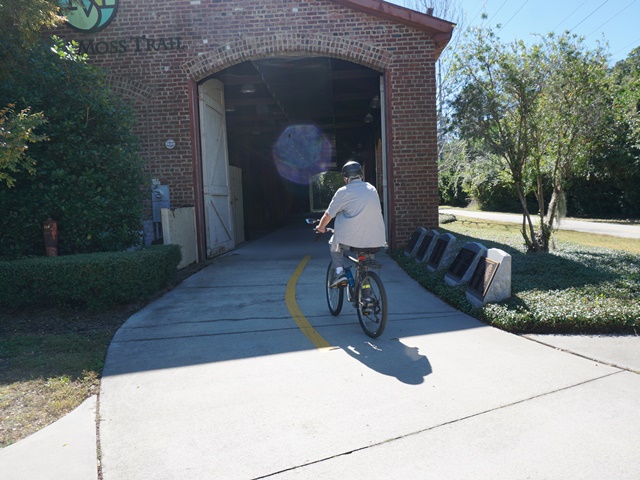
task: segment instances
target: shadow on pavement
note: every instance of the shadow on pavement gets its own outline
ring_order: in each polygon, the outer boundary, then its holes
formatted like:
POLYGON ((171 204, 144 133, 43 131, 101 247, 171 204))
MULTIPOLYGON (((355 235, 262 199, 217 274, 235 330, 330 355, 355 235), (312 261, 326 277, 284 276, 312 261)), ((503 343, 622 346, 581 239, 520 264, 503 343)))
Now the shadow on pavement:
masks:
POLYGON ((410 347, 397 338, 393 338, 383 343, 372 340, 363 340, 343 348, 346 353, 372 370, 384 375, 397 378, 400 382, 410 385, 418 385, 423 383, 426 376, 433 372, 427 356, 420 354, 418 347, 410 347))

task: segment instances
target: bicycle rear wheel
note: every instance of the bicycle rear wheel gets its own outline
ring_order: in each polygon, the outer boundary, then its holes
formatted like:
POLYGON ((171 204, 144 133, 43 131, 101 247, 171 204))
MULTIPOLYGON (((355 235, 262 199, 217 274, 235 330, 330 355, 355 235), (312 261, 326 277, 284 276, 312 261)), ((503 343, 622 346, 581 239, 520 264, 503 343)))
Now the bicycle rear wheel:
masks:
POLYGON ((326 298, 330 313, 334 316, 338 316, 341 311, 343 305, 344 295, 344 288, 342 287, 332 288, 331 286, 336 279, 335 268, 333 268, 332 262, 329 262, 326 277, 326 298))
POLYGON ((383 333, 386 326, 388 310, 386 290, 379 276, 373 272, 367 272, 364 276, 359 284, 356 294, 356 305, 359 321, 362 328, 369 337, 376 338, 383 333))

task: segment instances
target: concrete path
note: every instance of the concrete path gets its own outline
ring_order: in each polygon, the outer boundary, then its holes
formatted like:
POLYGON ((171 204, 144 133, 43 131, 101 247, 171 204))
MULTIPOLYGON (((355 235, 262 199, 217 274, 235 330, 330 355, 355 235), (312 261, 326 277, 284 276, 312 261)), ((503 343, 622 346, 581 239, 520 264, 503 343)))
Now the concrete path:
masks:
POLYGON ((5 480, 96 480, 98 476, 96 433, 96 410, 97 398, 94 394, 72 412, 59 420, 21 441, 0 450, 0 479, 5 480))
POLYGON ((101 392, 100 431, 104 480, 144 479, 365 478, 513 479, 518 478, 637 478, 640 465, 635 446, 640 425, 640 375, 577 356, 488 327, 450 307, 423 290, 386 257, 381 273, 389 292, 391 315, 387 332, 375 342, 364 335, 350 306, 337 319, 327 314, 323 287, 328 255, 326 243, 311 243, 312 233, 304 226, 283 230, 240 249, 184 282, 182 286, 132 317, 116 335, 109 351, 101 392), (295 285, 295 300, 300 310, 333 349, 318 350, 293 321, 285 299, 292 275, 308 255, 309 259, 295 285))
MULTIPOLYGON (((103 480, 192 479, 385 479, 394 478, 479 479, 637 479, 640 466, 637 445, 640 419, 640 337, 591 337, 517 336, 489 327, 450 307, 417 285, 389 257, 379 255, 390 304, 390 322, 384 335, 375 341, 363 335, 354 310, 348 304, 337 318, 328 314, 324 296, 324 277, 329 257, 326 241, 312 243, 313 234, 306 224, 287 228, 242 247, 186 280, 177 288, 131 317, 115 336, 108 353, 99 401, 99 433, 103 480), (323 337, 332 348, 318 349, 309 338, 323 337), (301 315, 313 326, 302 330, 291 315, 301 315)), ((26 440, 0 451, 0 478, 77 478, 55 468, 32 470, 30 476, 18 476, 16 464, 28 472, 31 466, 25 447, 14 455, 26 440)), ((97 471, 84 458, 78 458, 87 473, 97 471)))
MULTIPOLYGON (((626 238, 640 238, 640 225, 619 224, 587 221, 571 219, 563 219, 557 227, 562 230, 569 230, 597 234, 608 235, 626 238)), ((447 208, 440 208, 439 212, 463 217, 474 218, 481 218, 510 223, 522 223, 522 214, 517 214, 479 211, 474 211, 465 209, 447 208)))

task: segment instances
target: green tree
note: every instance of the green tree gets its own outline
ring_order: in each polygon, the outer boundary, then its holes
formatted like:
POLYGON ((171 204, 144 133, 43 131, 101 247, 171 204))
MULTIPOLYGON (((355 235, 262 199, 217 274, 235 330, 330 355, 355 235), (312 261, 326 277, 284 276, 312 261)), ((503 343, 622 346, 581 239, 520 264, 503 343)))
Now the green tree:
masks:
POLYGON ((470 178, 469 171, 471 164, 466 160, 469 158, 467 144, 466 140, 451 138, 443 142, 439 162, 438 180, 439 190, 439 205, 466 206, 468 189, 465 181, 470 178))
MULTIPOLYGON (((41 29, 55 26, 63 20, 58 14, 59 8, 54 0, 3 0, 0 4, 0 62, 3 66, 0 70, 0 83, 4 83, 14 72, 28 73, 25 69, 30 67, 18 61, 17 51, 30 48, 38 41, 41 29)), ((31 173, 35 172, 33 159, 27 155, 27 145, 47 139, 44 135, 38 135, 35 130, 45 122, 41 112, 32 113, 29 106, 18 112, 14 111, 14 104, 0 105, 0 177, 0 182, 11 188, 14 183, 13 173, 23 169, 31 173)))
POLYGON ((617 63, 612 70, 613 89, 612 106, 610 112, 613 116, 611 123, 615 127, 614 147, 622 146, 622 148, 613 148, 614 156, 610 163, 615 170, 615 186, 622 190, 622 213, 629 213, 637 217, 640 216, 640 190, 637 186, 640 182, 640 46, 631 51, 626 59, 617 63))
POLYGON ((567 193, 571 204, 567 206, 573 214, 582 215, 640 217, 640 191, 637 187, 640 181, 640 47, 631 52, 627 58, 618 62, 608 73, 611 84, 610 98, 603 112, 606 117, 605 126, 599 130, 595 143, 595 148, 584 164, 579 173, 572 181, 567 193))
POLYGON ((45 122, 42 113, 30 114, 30 107, 16 113, 13 108, 16 105, 12 104, 4 108, 0 108, 0 184, 4 183, 7 187, 12 187, 14 183, 13 173, 23 169, 31 174, 35 172, 35 161, 27 155, 28 144, 44 140, 46 136, 36 134, 34 130, 45 122))
POLYGON ((531 135, 536 105, 539 100, 543 71, 539 66, 542 60, 539 47, 531 50, 521 41, 505 46, 490 28, 472 30, 459 54, 456 55, 455 68, 459 85, 459 93, 453 102, 454 113, 454 125, 462 138, 482 142, 485 152, 500 158, 510 175, 523 211, 523 237, 531 250, 539 250, 526 200, 527 188, 526 167, 531 155, 531 135))
POLYGON ((504 45, 491 29, 476 29, 468 38, 456 59, 455 68, 459 85, 459 93, 453 102, 455 127, 462 138, 481 142, 485 151, 501 160, 509 176, 523 212, 522 235, 529 251, 548 251, 551 237, 562 209, 566 184, 589 153, 599 128, 603 126, 607 95, 606 70, 606 59, 600 50, 592 51, 585 49, 580 39, 574 36, 564 35, 558 37, 551 35, 530 47, 520 40, 504 45), (527 201, 528 193, 533 193, 537 199, 539 220, 534 224, 527 201), (550 191, 552 196, 547 200, 545 193, 550 191))
POLYGON ((138 152, 137 138, 132 133, 135 117, 133 111, 110 89, 101 70, 87 64, 84 56, 77 55, 71 46, 49 41, 33 43, 30 49, 15 49, 12 60, 21 67, 5 73, 0 82, 0 105, 16 104, 16 112, 28 109, 42 113, 48 122, 39 127, 40 134, 48 136, 48 141, 29 145, 29 156, 35 163, 35 171, 20 170, 15 173, 15 188, 0 188, 0 257, 10 258, 44 254, 42 223, 50 217, 58 221, 59 249, 60 254, 84 253, 124 249, 139 242, 143 202, 146 197, 143 164, 138 152))
POLYGON ((624 120, 629 126, 634 144, 634 147, 640 148, 640 46, 631 51, 626 59, 618 62, 612 70, 615 87, 615 104, 616 110, 620 112, 624 120))
POLYGON ((541 223, 543 231, 543 240, 547 242, 557 220, 566 210, 565 197, 567 182, 581 170, 594 149, 599 135, 610 127, 607 113, 610 109, 606 55, 600 48, 593 50, 586 49, 578 37, 548 35, 543 42, 546 60, 545 67, 548 71, 547 80, 541 87, 542 95, 536 113, 533 162, 536 183, 535 192, 540 208, 540 216, 546 215, 541 223), (544 197, 543 179, 548 179, 551 187, 551 197, 547 203, 544 197))
POLYGON ((60 24, 63 20, 57 0, 3 0, 0 4, 0 29, 3 33, 2 50, 3 58, 10 56, 11 50, 17 46, 27 47, 37 41, 43 28, 49 28, 60 24), (4 43, 4 40, 19 41, 19 46, 10 42, 4 43))

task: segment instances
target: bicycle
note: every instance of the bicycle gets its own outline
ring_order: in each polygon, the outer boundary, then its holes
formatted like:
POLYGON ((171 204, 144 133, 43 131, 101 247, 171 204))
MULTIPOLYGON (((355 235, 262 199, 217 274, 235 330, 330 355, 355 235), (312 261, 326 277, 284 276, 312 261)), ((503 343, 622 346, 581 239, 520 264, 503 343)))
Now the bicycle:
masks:
MULTIPOLYGON (((381 265, 375 260, 374 255, 382 248, 359 248, 353 247, 343 253, 344 257, 350 261, 355 267, 355 275, 351 275, 351 266, 345 268, 347 279, 346 283, 333 288, 332 286, 336 279, 335 269, 330 261, 327 269, 325 286, 327 303, 331 314, 336 317, 340 314, 344 301, 345 291, 348 300, 357 311, 359 322, 365 334, 372 338, 377 338, 384 332, 387 322, 388 310, 386 290, 379 275, 370 269, 380 269, 381 265)), ((308 224, 318 223, 317 219, 306 219, 308 224)), ((316 240, 323 235, 317 232, 316 240)), ((327 231, 333 232, 332 228, 326 228, 327 231)))

